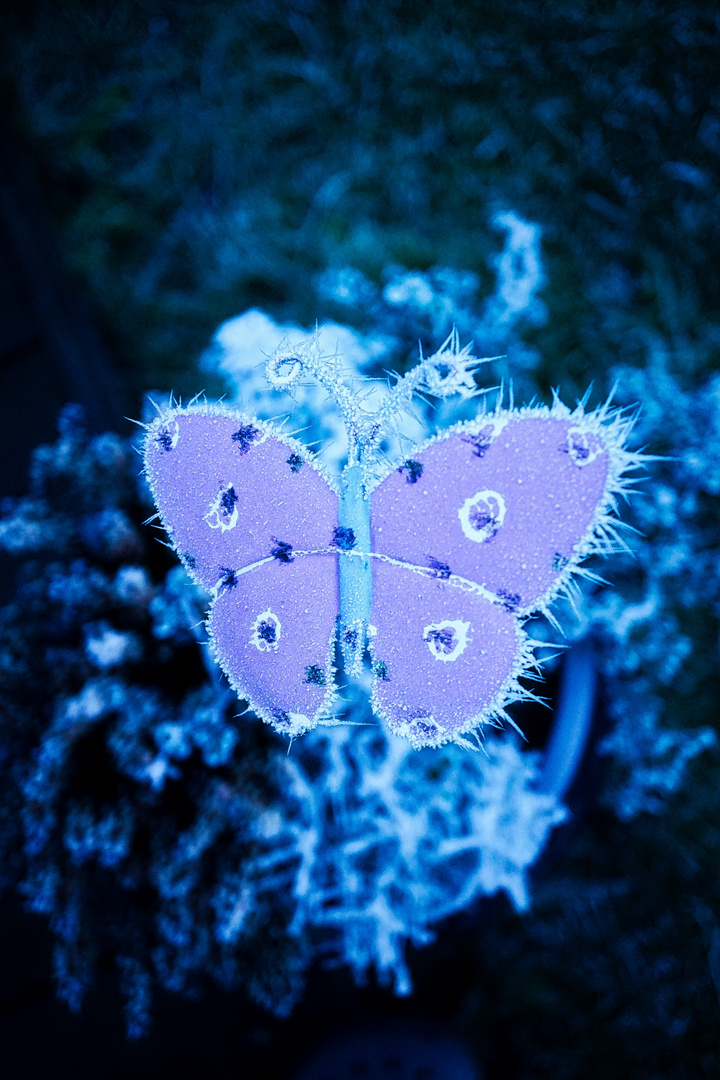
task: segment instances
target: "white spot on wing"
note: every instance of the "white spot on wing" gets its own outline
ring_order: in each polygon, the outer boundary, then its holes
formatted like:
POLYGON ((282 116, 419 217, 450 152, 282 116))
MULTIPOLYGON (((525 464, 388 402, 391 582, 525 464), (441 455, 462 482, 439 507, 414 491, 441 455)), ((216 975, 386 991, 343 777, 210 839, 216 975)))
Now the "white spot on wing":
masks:
POLYGON ((492 539, 504 522, 506 511, 506 505, 503 496, 495 491, 485 489, 466 499, 458 514, 464 535, 470 540, 481 543, 492 539))
POLYGON ((272 651, 277 652, 282 631, 280 619, 269 609, 259 614, 252 625, 252 631, 249 642, 262 652, 272 651))
POLYGON ((423 629, 423 638, 435 659, 444 662, 455 661, 465 650, 470 642, 471 623, 460 620, 446 620, 430 624, 423 629))
POLYGON ((228 483, 221 488, 203 519, 213 529, 220 528, 222 532, 228 531, 236 526, 238 518, 237 501, 233 483, 228 483))

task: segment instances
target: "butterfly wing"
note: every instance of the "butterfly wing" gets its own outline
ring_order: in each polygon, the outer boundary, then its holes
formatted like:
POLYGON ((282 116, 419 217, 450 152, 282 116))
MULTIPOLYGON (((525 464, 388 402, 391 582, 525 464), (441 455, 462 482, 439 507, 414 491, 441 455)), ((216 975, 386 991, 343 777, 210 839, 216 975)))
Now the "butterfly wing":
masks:
POLYGON ((290 565, 275 561, 238 577, 236 584, 223 590, 214 603, 207 623, 215 656, 234 689, 249 701, 255 711, 282 733, 296 736, 314 727, 319 719, 328 714, 337 693, 334 681, 333 650, 339 604, 337 558, 328 554, 294 559, 290 565))
POLYGON ((208 624, 216 657, 236 691, 268 722, 291 735, 313 726, 328 709, 336 693, 331 656, 339 607, 336 557, 326 554, 338 521, 338 499, 307 450, 296 441, 282 436, 276 427, 228 409, 204 405, 166 410, 147 430, 144 452, 145 470, 164 528, 192 577, 215 594, 208 624))
POLYGON ((208 589, 215 588, 228 571, 242 569, 278 551, 289 561, 294 551, 327 549, 337 525, 337 496, 323 477, 312 455, 298 441, 282 437, 275 426, 214 405, 169 409, 148 428, 145 444, 145 471, 164 527, 177 551, 198 582, 208 589))
POLYGON ((622 466, 617 432, 612 425, 604 426, 596 413, 584 417, 559 407, 527 409, 519 413, 499 412, 460 426, 430 443, 380 484, 372 496, 372 550, 395 560, 451 573, 483 587, 518 614, 528 614, 549 603, 582 558, 598 547, 622 466))
POLYGON ((415 746, 438 745, 465 733, 484 721, 502 715, 502 706, 519 691, 517 676, 528 667, 526 638, 517 619, 500 605, 492 603, 481 594, 459 587, 453 580, 431 577, 382 560, 374 560, 373 571, 372 647, 374 660, 373 707, 394 733, 408 738, 415 746))
POLYGON ((572 413, 556 402, 554 407, 495 413, 459 426, 427 444, 382 481, 372 495, 373 610, 376 706, 393 728, 421 746, 455 738, 502 713, 502 706, 523 693, 516 679, 534 663, 519 618, 548 605, 586 555, 609 544, 613 492, 622 490, 621 475, 631 456, 621 448, 628 425, 605 423, 606 413, 572 413))

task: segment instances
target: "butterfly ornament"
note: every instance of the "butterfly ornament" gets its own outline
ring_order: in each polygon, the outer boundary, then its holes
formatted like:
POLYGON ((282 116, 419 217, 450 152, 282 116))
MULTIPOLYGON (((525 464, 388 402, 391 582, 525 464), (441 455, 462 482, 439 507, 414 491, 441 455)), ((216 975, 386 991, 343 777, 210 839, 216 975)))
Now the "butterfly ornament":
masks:
POLYGON ((523 623, 571 588, 574 574, 599 579, 579 565, 588 555, 615 550, 619 544, 616 496, 627 492, 644 456, 625 449, 633 418, 608 403, 587 414, 584 401, 571 411, 555 395, 552 406, 511 407, 482 405, 475 419, 453 425, 388 465, 381 451, 384 438, 395 435, 417 396, 475 396, 477 361, 452 332, 439 351, 399 378, 374 412, 365 409, 337 356, 322 355, 316 334, 300 346, 280 347, 265 365, 270 385, 284 390, 315 377, 339 406, 348 435, 348 461, 338 481, 329 476, 316 455, 279 425, 196 399, 185 408, 171 401, 146 428, 143 463, 162 526, 190 576, 213 595, 207 625, 212 653, 238 695, 266 722, 291 739, 334 719, 339 699, 338 662, 349 678, 371 669, 371 708, 388 729, 418 747, 467 742, 485 726, 507 719, 506 705, 531 696, 520 677, 537 675, 538 663, 523 623))

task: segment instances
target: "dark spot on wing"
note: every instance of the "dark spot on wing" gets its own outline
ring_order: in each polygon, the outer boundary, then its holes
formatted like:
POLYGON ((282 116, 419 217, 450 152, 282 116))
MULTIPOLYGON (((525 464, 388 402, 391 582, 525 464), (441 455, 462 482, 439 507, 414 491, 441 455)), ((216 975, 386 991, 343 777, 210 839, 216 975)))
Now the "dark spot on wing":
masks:
POLYGON ((322 687, 326 685, 326 680, 324 670, 318 665, 309 665, 305 671, 305 682, 309 684, 316 685, 322 687))
POLYGON ((276 723, 278 726, 285 727, 290 726, 291 722, 290 716, 286 711, 279 708, 274 708, 270 711, 276 723))
POLYGON ((463 440, 473 446, 473 452, 476 457, 481 458, 483 457, 493 441, 493 429, 492 425, 488 425, 478 433, 474 435, 467 435, 463 436, 463 440))
POLYGON ((257 439, 261 437, 262 432, 251 425, 243 425, 232 436, 232 440, 238 444, 238 449, 241 454, 246 454, 257 439))
POLYGON ((407 459, 404 463, 397 471, 401 474, 407 469, 406 483, 415 484, 422 475, 424 468, 421 462, 413 459, 407 459))
POLYGON ((289 563, 293 561, 293 549, 291 544, 271 537, 276 546, 272 548, 270 553, 272 557, 283 563, 289 563))
POLYGON ((302 457, 298 453, 294 452, 286 459, 286 463, 290 466, 292 473, 297 473, 304 464, 302 457))
POLYGON ((428 564, 430 568, 433 572, 433 576, 441 580, 447 580, 451 575, 451 571, 449 565, 430 556, 428 564))
POLYGON ((237 574, 235 570, 225 567, 220 567, 220 570, 223 576, 220 581, 220 591, 235 587, 237 584, 237 574))
POLYGON ((337 526, 333 532, 333 543, 341 550, 348 551, 354 548, 356 544, 356 540, 354 532, 351 528, 347 528, 342 526, 337 526))
POLYGON ((220 504, 223 511, 228 514, 232 514, 234 507, 238 500, 238 496, 232 486, 223 492, 220 504))
POLYGON ((568 442, 561 444, 559 448, 562 452, 570 455, 573 460, 578 461, 586 461, 590 455, 590 449, 587 443, 587 438, 580 433, 575 432, 570 434, 568 442))
POLYGON ((155 437, 155 441, 162 447, 162 449, 169 452, 173 449, 173 438, 167 428, 161 428, 155 437))
POLYGON ((444 628, 430 630, 424 640, 427 642, 433 642, 438 650, 447 654, 452 652, 456 645, 455 636, 455 630, 451 627, 442 627, 444 628))
POLYGON ((556 571, 562 571, 567 566, 570 561, 568 557, 559 552, 555 552, 552 561, 552 569, 556 571))
POLYGON ((520 594, 514 593, 501 589, 497 594, 502 602, 502 606, 506 611, 511 613, 517 610, 522 605, 522 598, 520 594))
POLYGON ((343 640, 352 651, 356 648, 358 643, 358 631, 355 629, 346 629, 343 636, 343 640))
POLYGON ((261 622, 256 631, 258 637, 269 644, 275 643, 277 636, 277 628, 275 623, 267 620, 261 622))
POLYGON ((387 665, 384 661, 380 660, 373 665, 373 672, 377 678, 385 681, 389 681, 389 677, 387 665))
POLYGON ((188 568, 193 569, 196 567, 196 558, 191 554, 186 552, 181 554, 181 559, 188 568))

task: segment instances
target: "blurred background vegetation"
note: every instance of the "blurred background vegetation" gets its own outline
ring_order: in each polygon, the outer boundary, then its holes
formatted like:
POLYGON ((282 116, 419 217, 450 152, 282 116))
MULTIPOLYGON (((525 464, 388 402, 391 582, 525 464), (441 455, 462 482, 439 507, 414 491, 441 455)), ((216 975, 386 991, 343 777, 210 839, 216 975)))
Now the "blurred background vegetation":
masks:
MULTIPOLYGON (((369 330, 367 311, 339 306, 321 285, 325 272, 352 267, 381 289, 391 268, 468 270, 477 275, 477 303, 493 290, 493 261, 503 246, 492 216, 509 209, 541 227, 547 319, 525 327, 522 340, 539 355, 534 377, 541 394, 559 383, 568 402, 593 380, 601 397, 619 364, 637 369, 650 384, 659 371, 690 401, 720 368, 720 184, 720 15, 710 3, 654 0, 498 0, 482 2, 267 0, 192 3, 140 0, 57 0, 4 11, 0 38, 2 110, 51 215, 67 270, 77 289, 89 298, 121 387, 118 414, 140 415, 142 394, 152 387, 184 394, 222 389, 198 374, 197 361, 219 323, 252 306, 303 325, 334 317, 369 330)), ((694 760, 684 787, 669 798, 665 811, 622 821, 593 799, 541 866, 531 915, 521 917, 496 904, 483 922, 462 921, 416 958, 417 991, 408 1008, 440 1016, 476 1050, 490 1077, 717 1077, 720 988, 718 760, 715 752, 694 760)), ((717 611, 701 612, 695 625, 694 681, 664 690, 676 724, 717 723, 717 611)), ((672 453, 680 439, 672 394, 653 418, 652 451, 672 453)), ((704 557, 717 563, 717 547, 707 540, 717 519, 717 500, 704 504, 704 557)), ((366 1007, 347 990, 348 1009, 366 1007)), ((303 1023, 319 1023, 303 1004, 303 1023)))
POLYGON ((717 345, 717 328, 707 324, 718 297, 718 149, 717 13, 706 4, 573 0, 426 3, 296 0, 191 3, 138 0, 66 0, 17 6, 3 32, 3 109, 29 142, 67 263, 92 299, 125 381, 137 397, 150 386, 196 390, 195 361, 218 323, 254 304, 307 325, 330 314, 316 291, 317 274, 329 267, 353 266, 377 281, 391 264, 423 269, 438 265, 474 270, 490 292, 488 261, 502 244, 488 224, 493 211, 508 208, 541 225, 548 281, 544 297, 552 317, 535 335, 547 382, 582 387, 619 358, 644 363, 650 339, 662 341, 689 382, 697 381, 717 345))

